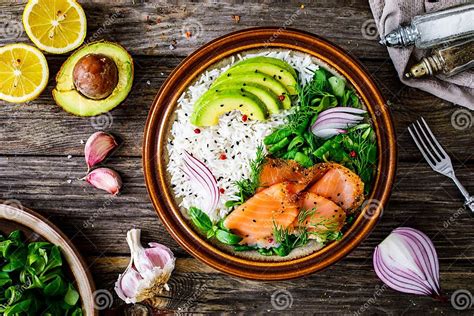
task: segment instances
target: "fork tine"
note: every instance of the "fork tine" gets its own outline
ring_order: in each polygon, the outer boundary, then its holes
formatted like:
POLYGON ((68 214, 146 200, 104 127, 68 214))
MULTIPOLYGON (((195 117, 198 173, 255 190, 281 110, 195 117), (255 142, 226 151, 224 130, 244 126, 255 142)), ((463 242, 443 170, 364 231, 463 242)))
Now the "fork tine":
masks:
POLYGON ((413 123, 412 126, 414 131, 417 136, 418 140, 422 145, 422 146, 424 149, 426 154, 431 158, 431 163, 432 161, 433 165, 436 165, 438 161, 435 156, 430 150, 426 143, 428 140, 424 138, 419 130, 420 128, 416 125, 418 124, 413 123))
POLYGON ((444 156, 443 159, 448 158, 450 158, 449 157, 444 149, 440 144, 436 138, 433 134, 431 130, 426 122, 423 117, 421 117, 421 121, 423 122, 426 129, 436 145, 437 145, 438 149, 439 152, 444 156))
POLYGON ((435 147, 433 143, 427 135, 425 131, 425 130, 420 122, 420 120, 416 120, 414 124, 416 123, 418 127, 418 130, 422 132, 419 133, 422 133, 427 144, 431 147, 431 151, 430 152, 435 159, 435 162, 441 161, 443 158, 442 156, 435 147))
POLYGON ((408 127, 408 130, 411 136, 419 150, 423 156, 424 158, 431 167, 432 168, 434 168, 434 165, 430 158, 428 156, 425 149, 424 148, 419 141, 417 136, 416 136, 412 130, 413 129, 416 133, 416 129, 414 125, 408 127))

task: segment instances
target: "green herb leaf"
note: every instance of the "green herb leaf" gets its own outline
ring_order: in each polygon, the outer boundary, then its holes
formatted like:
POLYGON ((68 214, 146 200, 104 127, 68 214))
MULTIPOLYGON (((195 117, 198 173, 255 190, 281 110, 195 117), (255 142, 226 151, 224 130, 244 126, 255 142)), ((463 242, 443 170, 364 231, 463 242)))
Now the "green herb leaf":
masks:
POLYGON ((63 295, 66 293, 67 289, 66 283, 64 281, 59 275, 56 275, 55 278, 44 287, 43 292, 46 296, 58 296, 63 295))
POLYGON ((292 131, 290 129, 286 128, 282 128, 276 130, 272 133, 264 138, 264 141, 263 141, 265 145, 270 145, 275 144, 279 142, 292 134, 292 131))
POLYGON ((265 248, 258 248, 257 251, 260 254, 265 256, 269 256, 273 255, 273 251, 272 248, 267 249, 265 248))
POLYGON ((335 76, 333 76, 328 79, 329 84, 334 95, 338 97, 342 97, 344 96, 345 88, 345 80, 342 78, 335 76))
POLYGON ((29 308, 31 304, 32 299, 27 299, 7 307, 5 310, 3 314, 5 316, 18 315, 23 312, 26 313, 29 311, 29 308))
POLYGON ((286 256, 290 253, 292 249, 291 249, 285 244, 281 244, 280 246, 276 247, 273 248, 273 252, 279 256, 283 256, 282 257, 286 256))
POLYGON ((285 148, 290 142, 289 138, 287 137, 285 137, 277 143, 268 148, 268 152, 271 154, 275 153, 285 148))
POLYGON ((228 200, 230 201, 226 201, 225 204, 224 204, 226 208, 231 208, 238 205, 240 205, 243 203, 239 200, 228 200))
POLYGON ((243 239, 239 236, 226 231, 219 229, 216 232, 216 239, 225 244, 232 245, 236 245, 243 239))
POLYGON ((294 160, 304 167, 310 167, 314 164, 313 163, 312 159, 305 154, 300 152, 297 152, 295 155, 294 160))
POLYGON ((208 216, 208 215, 203 212, 199 209, 195 207, 190 207, 188 211, 191 219, 195 226, 204 233, 207 233, 212 227, 212 222, 208 216))
POLYGON ((289 143, 288 147, 288 151, 290 151, 299 147, 305 143, 305 141, 303 137, 301 136, 297 136, 289 143))
POLYGON ((314 76, 312 82, 309 83, 309 87, 311 88, 314 93, 322 93, 323 91, 327 91, 327 73, 325 69, 321 68, 320 68, 314 72, 314 76))
POLYGON ((241 251, 248 251, 257 250, 258 248, 253 246, 243 245, 235 245, 234 247, 234 251, 240 252, 241 251))
POLYGON ((0 287, 5 288, 10 285, 12 284, 12 280, 7 272, 1 272, 0 270, 0 287))
POLYGON ((280 157, 283 159, 294 159, 295 156, 298 151, 298 149, 296 148, 287 152, 280 157))
POLYGON ((75 306, 78 302, 80 297, 79 294, 72 284, 70 283, 68 286, 67 291, 64 298, 65 303, 71 306, 75 306))

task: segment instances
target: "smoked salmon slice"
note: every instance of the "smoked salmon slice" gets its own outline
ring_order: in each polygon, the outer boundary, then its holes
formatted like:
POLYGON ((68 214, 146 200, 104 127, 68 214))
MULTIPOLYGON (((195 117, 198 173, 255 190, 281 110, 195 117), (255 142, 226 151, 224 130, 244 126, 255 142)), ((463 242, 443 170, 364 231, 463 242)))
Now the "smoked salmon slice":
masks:
POLYGON ((306 193, 301 198, 301 212, 296 220, 292 225, 296 230, 299 228, 305 227, 308 232, 313 234, 309 234, 308 238, 316 238, 325 234, 333 232, 339 232, 344 225, 346 217, 345 211, 331 200, 313 193, 306 193))
POLYGON ((304 168, 297 163, 297 162, 293 160, 273 159, 267 159, 262 168, 259 179, 260 191, 275 184, 283 182, 296 182, 300 180, 304 172, 304 168))
POLYGON ((315 184, 310 187, 307 191, 329 199, 334 202, 347 212, 350 213, 354 211, 360 206, 364 199, 364 185, 360 178, 360 177, 344 166, 334 163, 328 163, 327 166, 328 170, 315 184))
POLYGON ((294 160, 274 159, 267 159, 262 168, 259 179, 259 187, 256 192, 258 192, 272 185, 283 182, 293 182, 293 191, 296 193, 305 189, 309 185, 317 181, 324 175, 327 170, 327 164, 323 163, 315 165, 310 168, 305 168, 300 165, 294 160))
POLYGON ((255 245, 263 247, 273 242, 273 233, 274 227, 288 228, 298 216, 299 210, 298 201, 295 194, 290 191, 288 182, 282 182, 274 185, 257 193, 229 214, 224 221, 224 226, 243 238, 240 244, 255 245))

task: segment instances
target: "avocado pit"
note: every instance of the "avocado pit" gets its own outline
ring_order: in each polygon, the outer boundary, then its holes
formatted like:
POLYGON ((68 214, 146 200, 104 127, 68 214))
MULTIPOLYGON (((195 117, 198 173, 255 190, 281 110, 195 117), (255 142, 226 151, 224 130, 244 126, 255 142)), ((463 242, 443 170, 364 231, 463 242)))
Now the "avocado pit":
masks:
POLYGON ((87 54, 78 60, 73 70, 73 81, 76 88, 82 95, 90 99, 99 100, 106 98, 111 95, 118 82, 118 71, 117 66, 111 58, 102 54, 87 54))

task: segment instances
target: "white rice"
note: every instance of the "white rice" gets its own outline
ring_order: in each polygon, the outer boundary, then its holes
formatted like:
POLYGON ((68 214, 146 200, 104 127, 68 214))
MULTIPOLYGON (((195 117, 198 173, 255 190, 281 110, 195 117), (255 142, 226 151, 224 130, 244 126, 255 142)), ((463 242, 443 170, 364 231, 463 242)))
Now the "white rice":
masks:
POLYGON ((179 207, 186 209, 192 206, 200 208, 210 216, 215 221, 225 216, 231 210, 223 206, 225 202, 236 198, 237 189, 233 183, 238 180, 249 177, 250 170, 249 165, 250 161, 255 159, 257 147, 261 145, 263 138, 271 132, 274 127, 282 124, 289 111, 283 111, 276 115, 272 115, 265 121, 251 121, 243 122, 240 112, 234 111, 221 117, 217 126, 201 128, 199 135, 193 131, 197 128, 190 123, 190 117, 193 110, 193 106, 200 96, 207 91, 214 79, 229 68, 234 63, 244 59, 256 56, 266 56, 278 58, 287 62, 299 72, 300 82, 305 83, 311 79, 313 71, 319 68, 310 56, 298 52, 277 50, 232 57, 230 64, 222 68, 209 70, 202 74, 192 86, 179 98, 175 121, 172 126, 170 140, 168 144, 169 162, 167 169, 171 176, 171 184, 177 199, 181 200, 179 207), (184 151, 188 151, 196 158, 205 163, 217 179, 219 188, 226 190, 220 196, 219 208, 211 213, 206 208, 205 194, 186 177, 182 170, 182 155, 184 151), (221 160, 220 156, 223 152, 228 159, 221 160))

